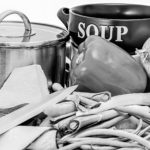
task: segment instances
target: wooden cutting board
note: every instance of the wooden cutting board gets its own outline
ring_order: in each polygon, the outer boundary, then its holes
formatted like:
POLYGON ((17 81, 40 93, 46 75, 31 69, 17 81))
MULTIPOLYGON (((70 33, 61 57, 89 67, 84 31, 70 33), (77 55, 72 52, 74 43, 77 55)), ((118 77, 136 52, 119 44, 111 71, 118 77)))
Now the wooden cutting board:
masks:
POLYGON ((77 87, 78 86, 71 86, 71 87, 55 92, 44 97, 43 98, 40 102, 36 103, 31 103, 19 109, 15 110, 15 111, 0 118, 0 134, 2 134, 12 128, 28 120, 44 111, 44 110, 47 106, 50 107, 63 100, 64 99, 74 91, 77 87))

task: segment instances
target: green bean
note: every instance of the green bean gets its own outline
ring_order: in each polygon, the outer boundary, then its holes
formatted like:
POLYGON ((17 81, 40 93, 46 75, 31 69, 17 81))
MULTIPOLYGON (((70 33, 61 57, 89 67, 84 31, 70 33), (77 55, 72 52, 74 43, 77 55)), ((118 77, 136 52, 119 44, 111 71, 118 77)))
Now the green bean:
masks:
POLYGON ((134 107, 130 106, 123 106, 125 107, 121 106, 117 106, 119 107, 113 108, 118 111, 119 111, 133 115, 142 117, 143 118, 150 119, 150 114, 147 109, 146 110, 144 106, 132 106, 134 107))
POLYGON ((102 146, 94 145, 88 144, 90 145, 82 145, 79 147, 83 150, 116 150, 116 147, 110 146, 102 146))
POLYGON ((101 104, 99 108, 96 108, 89 111, 88 114, 93 114, 97 113, 111 109, 112 109, 119 106, 137 105, 141 105, 150 106, 150 93, 130 93, 132 94, 127 94, 114 96, 108 101, 101 104))
POLYGON ((126 132, 121 130, 105 129, 94 129, 92 130, 86 131, 78 134, 78 135, 75 136, 78 137, 85 137, 89 136, 104 135, 113 136, 124 137, 131 140, 135 141, 148 148, 149 150, 150 148, 150 142, 135 134, 126 132))
POLYGON ((118 116, 114 118, 99 124, 94 126, 90 128, 88 128, 88 130, 91 129, 96 129, 109 128, 113 126, 117 123, 129 117, 127 116, 129 115, 121 115, 123 116, 118 116))
POLYGON ((105 145, 119 147, 134 147, 138 145, 134 143, 121 142, 121 141, 107 139, 97 138, 93 137, 95 138, 71 138, 66 141, 67 142, 73 143, 71 144, 70 144, 59 149, 60 150, 72 150, 81 146, 82 145, 88 145, 86 144, 90 145, 88 144, 97 145, 105 145))
POLYGON ((141 136, 146 132, 149 130, 150 130, 150 126, 148 126, 142 130, 138 135, 141 136))

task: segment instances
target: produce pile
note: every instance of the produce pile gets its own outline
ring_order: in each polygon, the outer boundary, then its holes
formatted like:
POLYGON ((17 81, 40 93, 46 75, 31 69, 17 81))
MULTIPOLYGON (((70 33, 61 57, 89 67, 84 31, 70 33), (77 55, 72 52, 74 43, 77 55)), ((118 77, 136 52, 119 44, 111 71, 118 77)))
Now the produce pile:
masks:
MULTIPOLYGON (((131 150, 150 150, 150 98, 149 85, 150 71, 149 67, 150 53, 150 40, 148 39, 143 46, 141 50, 136 50, 136 56, 132 57, 119 47, 114 44, 103 39, 97 36, 91 36, 80 45, 78 50, 72 60, 70 76, 72 86, 78 84, 77 89, 57 103, 53 101, 50 106, 44 109, 42 113, 12 129, 0 136, 0 150, 12 149, 19 150, 23 149, 30 150, 131 150)), ((5 83, 0 91, 0 98, 1 116, 6 115, 30 103, 37 102, 41 100, 46 95, 50 95, 47 85, 47 81, 41 68, 39 65, 33 65, 15 69, 5 83)), ((63 90, 63 87, 57 83, 53 83, 50 88, 52 92, 63 90)))
POLYGON ((55 108, 60 105, 60 109, 62 114, 58 114, 57 109, 47 111, 49 117, 42 124, 47 123, 47 120, 51 120, 48 123, 51 128, 55 128, 58 132, 57 143, 58 148, 54 148, 52 149, 67 150, 71 150, 75 149, 84 150, 127 150, 132 149, 141 150, 150 149, 150 95, 148 87, 150 69, 149 71, 150 41, 149 38, 144 44, 141 50, 136 50, 136 56, 132 57, 116 45, 97 36, 91 36, 81 44, 72 61, 72 67, 71 74, 72 84, 77 84, 79 85, 76 91, 75 91, 59 104, 56 104, 55 108))
POLYGON ((85 150, 117 150, 115 149, 123 150, 132 149, 141 150, 150 149, 150 107, 150 93, 135 93, 116 96, 111 97, 111 93, 107 92, 97 93, 74 92, 61 102, 61 104, 55 104, 59 107, 62 103, 61 113, 64 115, 58 115, 56 109, 49 111, 49 117, 42 122, 41 126, 49 126, 53 128, 57 129, 58 133, 57 142, 56 142, 59 148, 54 147, 51 149, 68 150, 78 149, 85 150), (70 110, 65 109, 66 106, 70 106, 70 110))

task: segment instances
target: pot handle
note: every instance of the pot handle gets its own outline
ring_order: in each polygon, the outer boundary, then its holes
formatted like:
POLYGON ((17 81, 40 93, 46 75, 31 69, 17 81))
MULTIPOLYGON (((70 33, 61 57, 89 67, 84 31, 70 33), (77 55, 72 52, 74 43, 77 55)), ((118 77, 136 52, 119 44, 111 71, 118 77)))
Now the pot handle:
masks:
POLYGON ((30 36, 31 36, 31 30, 32 32, 31 25, 31 24, 29 20, 26 15, 21 12, 13 10, 6 10, 8 11, 4 11, 4 12, 0 14, 0 21, 1 23, 4 19, 5 18, 10 15, 12 14, 16 14, 20 16, 23 21, 25 29, 25 31, 23 37, 23 42, 24 42, 28 41, 30 36))
POLYGON ((69 8, 67 8, 63 7, 65 8, 60 8, 57 13, 58 18, 59 18, 66 27, 68 29, 69 13, 69 8))

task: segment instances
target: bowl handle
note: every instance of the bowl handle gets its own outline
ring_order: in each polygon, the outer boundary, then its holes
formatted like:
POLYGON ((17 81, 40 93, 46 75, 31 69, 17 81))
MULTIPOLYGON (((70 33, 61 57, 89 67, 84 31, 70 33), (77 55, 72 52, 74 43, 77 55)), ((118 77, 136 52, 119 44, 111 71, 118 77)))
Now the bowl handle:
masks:
POLYGON ((20 16, 23 21, 25 29, 24 36, 23 34, 24 39, 23 37, 23 42, 28 41, 29 36, 30 37, 32 29, 31 28, 31 24, 29 20, 26 15, 21 12, 13 10, 6 10, 8 11, 4 11, 4 12, 0 14, 0 21, 1 23, 4 19, 5 18, 10 15, 12 14, 16 14, 20 16))
POLYGON ((69 8, 60 8, 57 13, 58 18, 59 18, 66 27, 68 29, 69 13, 69 8))

